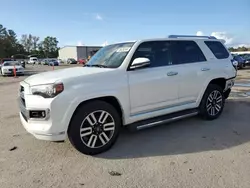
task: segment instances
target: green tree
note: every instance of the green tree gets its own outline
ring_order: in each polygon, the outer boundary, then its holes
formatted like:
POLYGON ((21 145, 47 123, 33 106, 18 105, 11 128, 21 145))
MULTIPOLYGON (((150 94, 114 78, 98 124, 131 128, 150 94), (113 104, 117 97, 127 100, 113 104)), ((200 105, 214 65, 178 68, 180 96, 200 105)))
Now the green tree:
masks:
POLYGON ((17 37, 16 33, 12 30, 11 29, 7 30, 3 25, 0 25, 0 57, 10 57, 15 54, 18 53, 18 50, 21 50, 20 45, 18 43, 17 37))
POLYGON ((47 36, 41 43, 41 48, 42 48, 45 55, 47 57, 53 58, 58 57, 58 49, 57 44, 58 46, 58 41, 56 37, 47 36))

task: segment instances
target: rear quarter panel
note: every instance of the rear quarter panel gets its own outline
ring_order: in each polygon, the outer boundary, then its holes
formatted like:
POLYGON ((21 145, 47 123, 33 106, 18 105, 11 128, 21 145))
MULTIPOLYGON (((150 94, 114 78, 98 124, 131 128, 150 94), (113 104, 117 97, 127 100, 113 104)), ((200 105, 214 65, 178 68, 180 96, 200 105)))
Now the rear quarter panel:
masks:
POLYGON ((225 59, 217 59, 212 52, 207 46, 202 39, 201 41, 197 41, 207 60, 209 65, 210 65, 210 73, 205 82, 197 99, 197 105, 198 107, 207 87, 212 80, 214 79, 221 78, 228 79, 235 78, 237 74, 237 73, 236 69, 232 66, 232 62, 231 61, 233 58, 230 52, 227 50, 229 54, 229 57, 225 59))

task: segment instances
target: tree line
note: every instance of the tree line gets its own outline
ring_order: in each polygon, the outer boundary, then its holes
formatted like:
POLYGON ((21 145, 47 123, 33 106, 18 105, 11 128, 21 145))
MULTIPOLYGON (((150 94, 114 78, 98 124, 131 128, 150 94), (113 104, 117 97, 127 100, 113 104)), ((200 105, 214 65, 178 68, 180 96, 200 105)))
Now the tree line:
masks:
MULTIPOLYGON (((40 58, 54 58, 58 57, 58 41, 56 37, 49 36, 45 37, 42 41, 39 37, 28 34, 24 34, 22 35, 20 40, 17 39, 17 35, 16 34, 13 30, 5 28, 4 26, 0 24, 0 58, 6 58, 17 55, 22 55, 26 56, 31 55, 35 55, 40 58)), ((250 48, 244 47, 245 46, 236 48, 231 47, 230 46, 229 51, 233 52, 242 51, 250 51, 250 48)))
POLYGON ((57 58, 58 56, 58 41, 56 37, 49 36, 45 37, 42 41, 39 37, 28 34, 23 34, 19 41, 16 34, 13 30, 5 28, 4 26, 0 24, 0 58, 9 58, 13 56, 23 56, 27 57, 29 55, 35 55, 40 58, 57 58))
POLYGON ((230 52, 234 52, 245 51, 250 51, 250 47, 248 48, 243 46, 241 47, 236 48, 230 47, 229 50, 230 52))

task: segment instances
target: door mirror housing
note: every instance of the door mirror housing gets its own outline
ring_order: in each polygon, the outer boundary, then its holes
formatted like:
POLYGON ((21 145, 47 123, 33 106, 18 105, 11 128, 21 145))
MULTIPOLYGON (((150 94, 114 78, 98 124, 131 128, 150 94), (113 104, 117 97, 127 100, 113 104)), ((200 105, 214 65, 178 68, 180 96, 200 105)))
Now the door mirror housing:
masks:
POLYGON ((150 60, 147 58, 135 58, 130 67, 131 70, 135 70, 136 69, 148 67, 150 64, 150 60))

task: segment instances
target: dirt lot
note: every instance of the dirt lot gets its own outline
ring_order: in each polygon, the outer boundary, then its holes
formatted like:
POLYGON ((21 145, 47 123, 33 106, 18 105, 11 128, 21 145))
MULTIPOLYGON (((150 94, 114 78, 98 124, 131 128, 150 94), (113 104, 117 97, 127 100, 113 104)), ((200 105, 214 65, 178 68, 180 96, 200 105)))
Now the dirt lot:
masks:
MULTIPOLYGON (((70 188, 85 187, 92 188, 131 187, 183 188, 187 187, 198 188, 250 188, 250 183, 250 70, 239 70, 237 81, 230 98, 226 103, 224 112, 220 118, 214 121, 204 121, 196 117, 134 133, 124 130, 115 146, 109 152, 93 157, 82 155, 73 148, 67 140, 64 144, 37 140, 26 132, 20 123, 18 114, 17 93, 19 81, 26 77, 0 77, 0 188, 40 188, 49 187, 70 188)), ((27 75, 53 69, 46 66, 27 67, 27 75)))

